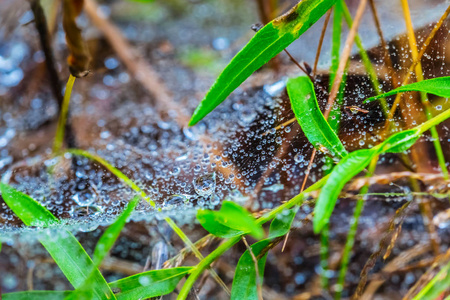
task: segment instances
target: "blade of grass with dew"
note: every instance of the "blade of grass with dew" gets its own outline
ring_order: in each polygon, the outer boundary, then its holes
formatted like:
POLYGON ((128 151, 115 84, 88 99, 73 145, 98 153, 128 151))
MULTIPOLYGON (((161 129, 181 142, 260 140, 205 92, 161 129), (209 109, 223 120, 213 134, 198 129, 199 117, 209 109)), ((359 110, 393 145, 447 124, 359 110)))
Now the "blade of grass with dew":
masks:
POLYGON ((70 74, 68 81, 66 85, 63 101, 60 114, 58 121, 57 130, 53 146, 53 153, 57 153, 61 150, 64 140, 65 133, 65 129, 69 107, 71 94, 74 83, 76 78, 70 74))
POLYGON ((231 61, 219 76, 214 84, 194 112, 188 126, 195 125, 228 97, 229 94, 233 91, 254 72, 298 38, 326 13, 334 4, 337 0, 303 0, 296 5, 288 12, 284 15, 270 22, 255 34, 255 35, 248 43, 231 61))
POLYGON ((70 295, 74 292, 72 291, 39 291, 35 290, 37 291, 31 291, 17 292, 2 294, 2 300, 27 300, 31 299, 36 300, 61 300, 70 295))
POLYGON ((118 289, 117 298, 119 300, 128 300, 143 299, 165 295, 171 293, 176 287, 179 281, 193 269, 193 267, 177 267, 177 268, 154 270, 127 277, 114 282, 110 283, 110 287, 114 289, 118 289))
POLYGON ((428 283, 412 300, 431 300, 438 299, 440 294, 448 290, 450 283, 450 262, 448 262, 428 283))
POLYGON ((313 146, 319 149, 324 146, 331 154, 335 158, 344 158, 348 153, 336 134, 332 129, 324 117, 320 110, 315 93, 313 84, 308 77, 301 76, 287 81, 287 90, 295 116, 307 138, 313 146))
POLYGON ((370 102, 378 99, 400 93, 407 92, 415 91, 428 93, 436 95, 441 97, 450 98, 450 76, 448 77, 441 77, 425 80, 418 82, 416 82, 402 86, 383 94, 377 96, 371 97, 365 100, 364 103, 370 102))
MULTIPOLYGON (((97 268, 95 268, 92 260, 72 233, 67 230, 58 229, 58 235, 52 230, 47 231, 45 237, 40 237, 39 240, 55 261, 71 284, 76 288, 80 287, 94 269, 94 274, 92 277, 92 292, 96 299, 116 299, 106 281, 97 268)), ((29 196, 19 191, 4 183, 0 183, 0 188, 4 201, 17 216, 28 226, 46 227, 58 224, 58 219, 40 204, 29 196)))
POLYGON ((219 211, 205 210, 198 210, 197 217, 200 223, 207 231, 216 236, 227 238, 233 237, 238 235, 247 234, 247 233, 258 239, 263 237, 264 233, 262 226, 256 223, 256 220, 246 209, 231 201, 224 201, 220 210, 219 211))
MULTIPOLYGON (((231 293, 231 299, 258 299, 257 284, 261 284, 263 282, 257 283, 255 263, 249 251, 247 249, 239 260, 235 272, 231 293)), ((251 246, 252 251, 256 257, 260 256, 262 251, 276 238, 286 235, 289 231, 297 211, 298 211, 298 207, 284 211, 276 216, 272 221, 269 231, 269 237, 256 243, 251 246)), ((265 264, 266 263, 267 253, 265 253, 258 260, 258 265, 259 277, 261 281, 263 277, 265 264)))

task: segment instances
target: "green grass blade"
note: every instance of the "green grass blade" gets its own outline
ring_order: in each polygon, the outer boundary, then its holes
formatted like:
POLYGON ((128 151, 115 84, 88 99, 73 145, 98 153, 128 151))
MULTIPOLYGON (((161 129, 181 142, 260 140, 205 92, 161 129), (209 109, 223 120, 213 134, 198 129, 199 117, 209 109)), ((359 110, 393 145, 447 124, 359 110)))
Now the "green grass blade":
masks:
POLYGON ((331 173, 329 178, 321 191, 314 209, 313 229, 315 233, 319 233, 328 222, 340 193, 345 184, 364 169, 368 165, 370 161, 377 153, 371 149, 364 149, 352 152, 338 163, 331 173))
POLYGON ((412 300, 430 300, 439 299, 439 295, 448 290, 450 283, 450 262, 449 262, 432 278, 429 282, 412 300))
POLYGON ((264 232, 261 225, 257 223, 255 218, 245 209, 232 201, 224 201, 220 210, 219 211, 205 210, 198 210, 197 217, 200 223, 206 230, 214 235, 227 238, 248 233, 258 239, 263 238, 264 232))
POLYGON ((24 194, 10 186, 4 183, 0 183, 0 189, 3 197, 5 201, 12 211, 23 221, 25 225, 29 226, 46 227, 59 223, 59 220, 52 214, 46 208, 26 194, 24 194))
POLYGON ((185 275, 189 273, 192 267, 177 267, 177 268, 154 270, 135 275, 110 283, 111 288, 120 290, 117 296, 117 300, 127 300, 144 299, 169 294, 174 290, 178 283, 185 275))
MULTIPOLYGON (((255 263, 249 251, 247 249, 239 260, 236 269, 231 294, 231 299, 258 299, 255 263)), ((288 233, 291 227, 298 208, 297 206, 295 208, 283 211, 276 216, 272 221, 269 232, 269 238, 263 240, 256 243, 251 246, 253 254, 257 257, 261 254, 262 250, 268 246, 273 240, 273 239, 284 235, 288 233)), ((267 253, 258 259, 258 268, 260 281, 262 280, 264 273, 264 269, 267 257, 267 253)))
POLYGON ((324 147, 330 152, 333 157, 342 158, 348 154, 345 148, 320 111, 315 93, 313 84, 309 78, 301 76, 294 79, 289 79, 287 83, 287 90, 295 116, 307 138, 312 143, 314 147, 319 148, 324 147))
POLYGON ((57 131, 55 137, 53 148, 53 153, 58 153, 61 149, 64 141, 65 129, 69 108, 70 99, 73 86, 76 78, 70 74, 67 82, 62 105, 60 114, 57 127, 57 131))
POLYGON ((123 228, 125 225, 128 218, 132 213, 139 202, 140 198, 139 196, 135 196, 128 204, 126 208, 120 215, 114 223, 108 227, 98 241, 96 247, 94 251, 93 258, 94 264, 98 267, 101 263, 114 244, 123 228))
POLYGON ((235 56, 219 76, 214 84, 194 112, 189 124, 191 126, 196 124, 227 98, 229 94, 233 91, 253 73, 294 41, 317 21, 329 9, 335 4, 336 0, 302 0, 287 13, 269 23, 256 33, 246 46, 235 56))
POLYGON ((402 86, 386 93, 377 96, 371 97, 365 100, 364 103, 370 102, 378 99, 400 93, 405 92, 416 91, 428 93, 436 95, 441 97, 450 98, 450 76, 448 77, 440 77, 412 83, 407 85, 402 86))
POLYGON ((31 300, 29 299, 38 300, 62 300, 73 293, 73 291, 26 291, 24 292, 18 292, 2 294, 2 299, 5 300, 31 300))
MULTIPOLYGON (((71 284, 76 288, 80 287, 89 276, 94 269, 91 286, 95 299, 115 299, 114 295, 98 269, 94 267, 92 260, 72 233, 67 230, 63 230, 59 229, 57 234, 52 230, 47 229, 45 237, 38 238, 55 261, 71 284)), ((28 226, 32 226, 47 227, 55 224, 59 221, 49 211, 32 198, 1 182, 0 187, 4 201, 19 218, 28 226)))

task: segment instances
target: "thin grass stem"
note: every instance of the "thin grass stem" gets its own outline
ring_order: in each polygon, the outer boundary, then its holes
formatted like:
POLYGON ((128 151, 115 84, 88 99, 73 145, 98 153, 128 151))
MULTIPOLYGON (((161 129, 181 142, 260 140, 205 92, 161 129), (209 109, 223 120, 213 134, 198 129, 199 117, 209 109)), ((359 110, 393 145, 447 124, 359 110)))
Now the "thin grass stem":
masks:
MULTIPOLYGON (((417 61, 415 68, 415 72, 418 83, 419 82, 424 80, 422 66, 420 61, 418 49, 411 18, 408 2, 407 0, 401 0, 404 17, 406 23, 408 39, 411 50, 413 61, 417 61)), ((444 176, 444 179, 448 180, 448 171, 446 165, 445 159, 440 142, 439 135, 435 126, 430 128, 430 132, 433 140, 433 143, 437 157, 439 165, 444 176)), ((433 117, 430 108, 430 103, 427 95, 425 92, 421 92, 420 95, 422 104, 423 104, 427 120, 429 120, 433 117)))
POLYGON ((66 87, 60 114, 57 126, 57 129, 53 146, 53 153, 58 153, 61 149, 64 141, 65 131, 70 101, 71 94, 73 86, 75 81, 75 77, 69 74, 69 78, 66 87))

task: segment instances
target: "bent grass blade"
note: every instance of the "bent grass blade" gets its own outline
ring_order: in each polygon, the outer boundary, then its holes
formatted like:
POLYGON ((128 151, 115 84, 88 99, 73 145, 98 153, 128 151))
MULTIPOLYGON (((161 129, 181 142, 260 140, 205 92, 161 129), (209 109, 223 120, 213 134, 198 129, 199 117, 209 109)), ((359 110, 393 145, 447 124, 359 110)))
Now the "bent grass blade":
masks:
POLYGON ((287 90, 295 116, 303 131, 310 142, 315 147, 319 149, 323 146, 336 158, 344 158, 348 153, 336 134, 326 120, 320 110, 315 93, 313 84, 308 77, 301 76, 294 79, 289 79, 287 83, 287 90))
POLYGON ((233 91, 254 72, 298 38, 317 21, 333 6, 336 0, 302 0, 287 13, 269 23, 256 33, 255 35, 241 51, 235 56, 219 76, 209 91, 194 112, 188 126, 195 125, 228 97, 229 94, 233 91))

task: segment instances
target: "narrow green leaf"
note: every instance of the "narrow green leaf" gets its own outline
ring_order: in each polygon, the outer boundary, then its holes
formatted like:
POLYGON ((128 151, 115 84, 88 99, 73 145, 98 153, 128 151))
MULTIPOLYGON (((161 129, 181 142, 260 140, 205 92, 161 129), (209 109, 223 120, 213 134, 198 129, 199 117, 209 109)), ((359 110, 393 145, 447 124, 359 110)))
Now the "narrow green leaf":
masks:
POLYGON ((387 138, 384 142, 377 146, 376 151, 380 153, 399 153, 403 152, 407 150, 419 139, 421 134, 418 129, 412 129, 408 130, 405 130, 397 133, 387 138))
POLYGON ((335 4, 336 0, 302 0, 287 13, 269 23, 256 33, 246 46, 236 55, 219 76, 216 81, 195 111, 189 123, 190 126, 194 125, 202 119, 227 98, 230 93, 234 90, 254 72, 289 45, 308 29, 328 10, 335 4))
POLYGON ((62 300, 73 293, 73 291, 39 291, 35 290, 37 291, 32 291, 18 292, 2 294, 2 299, 5 300, 31 300, 29 299, 38 300, 62 300))
MULTIPOLYGON (((253 300, 251 299, 258 300, 257 289, 256 274, 255 263, 253 260, 251 255, 247 249, 239 260, 235 271, 235 275, 233 279, 233 283, 231 293, 231 300, 241 300, 239 299, 253 300)), ((266 239, 256 243, 251 246, 252 251, 255 256, 258 257, 263 249, 269 245, 272 239, 266 239)), ((264 270, 267 256, 267 252, 258 260, 258 264, 259 278, 262 280, 264 274, 264 270)))
POLYGON ((450 261, 431 279, 428 283, 412 300, 430 300, 439 299, 439 295, 448 290, 450 283, 450 261))
POLYGON ((177 267, 177 268, 154 270, 135 275, 110 283, 110 287, 118 290, 117 299, 120 300, 127 300, 144 299, 169 294, 174 290, 180 280, 194 268, 190 267, 177 267))
MULTIPOLYGON (((236 268, 231 294, 231 299, 258 299, 257 290, 256 273, 255 264, 248 250, 246 250, 240 259, 236 268)), ((283 211, 276 216, 272 221, 269 232, 269 238, 263 240, 256 243, 251 246, 253 254, 257 257, 261 254, 262 250, 268 246, 273 240, 273 239, 284 235, 288 233, 292 225, 295 216, 298 210, 298 206, 292 209, 283 211)), ((258 259, 258 268, 260 280, 262 280, 264 273, 264 269, 267 257, 267 253, 258 259)))
POLYGON ((406 85, 400 87, 383 94, 377 96, 371 97, 365 100, 364 103, 370 102, 375 100, 396 94, 404 92, 416 91, 428 93, 436 95, 441 97, 450 98, 450 76, 448 77, 442 77, 425 80, 418 82, 413 83, 406 85))
MULTIPOLYGON (((60 229, 56 230, 47 229, 42 233, 46 235, 39 238, 40 241, 55 261, 71 284, 76 288, 80 288, 93 269, 92 283, 91 287, 96 299, 115 299, 114 295, 98 269, 94 267, 92 260, 72 233, 67 230, 60 229)), ((4 200, 11 209, 26 225, 31 226, 47 227, 58 223, 57 218, 52 215, 46 208, 30 197, 1 182, 0 189, 4 200)))
POLYGON ((301 76, 294 79, 289 79, 287 83, 287 90, 295 116, 307 138, 316 148, 325 147, 331 154, 334 157, 342 158, 348 154, 335 132, 333 131, 321 112, 316 97, 313 84, 309 78, 301 76))
POLYGON ((257 223, 254 217, 245 209, 232 201, 224 201, 220 210, 219 211, 205 210, 199 210, 197 213, 197 218, 202 226, 209 232, 217 236, 227 238, 248 233, 258 239, 262 238, 264 232, 261 225, 257 223))
POLYGON ((115 222, 108 227, 98 241, 93 255, 94 264, 98 267, 101 263, 114 244, 123 228, 125 225, 127 220, 132 213, 139 202, 140 198, 139 196, 135 196, 128 204, 126 208, 120 215, 115 222))
POLYGON ((376 154, 372 149, 366 149, 354 151, 340 161, 340 163, 336 165, 326 183, 322 189, 314 209, 314 214, 313 225, 315 233, 319 233, 324 226, 328 222, 340 193, 345 184, 364 169, 376 154))

